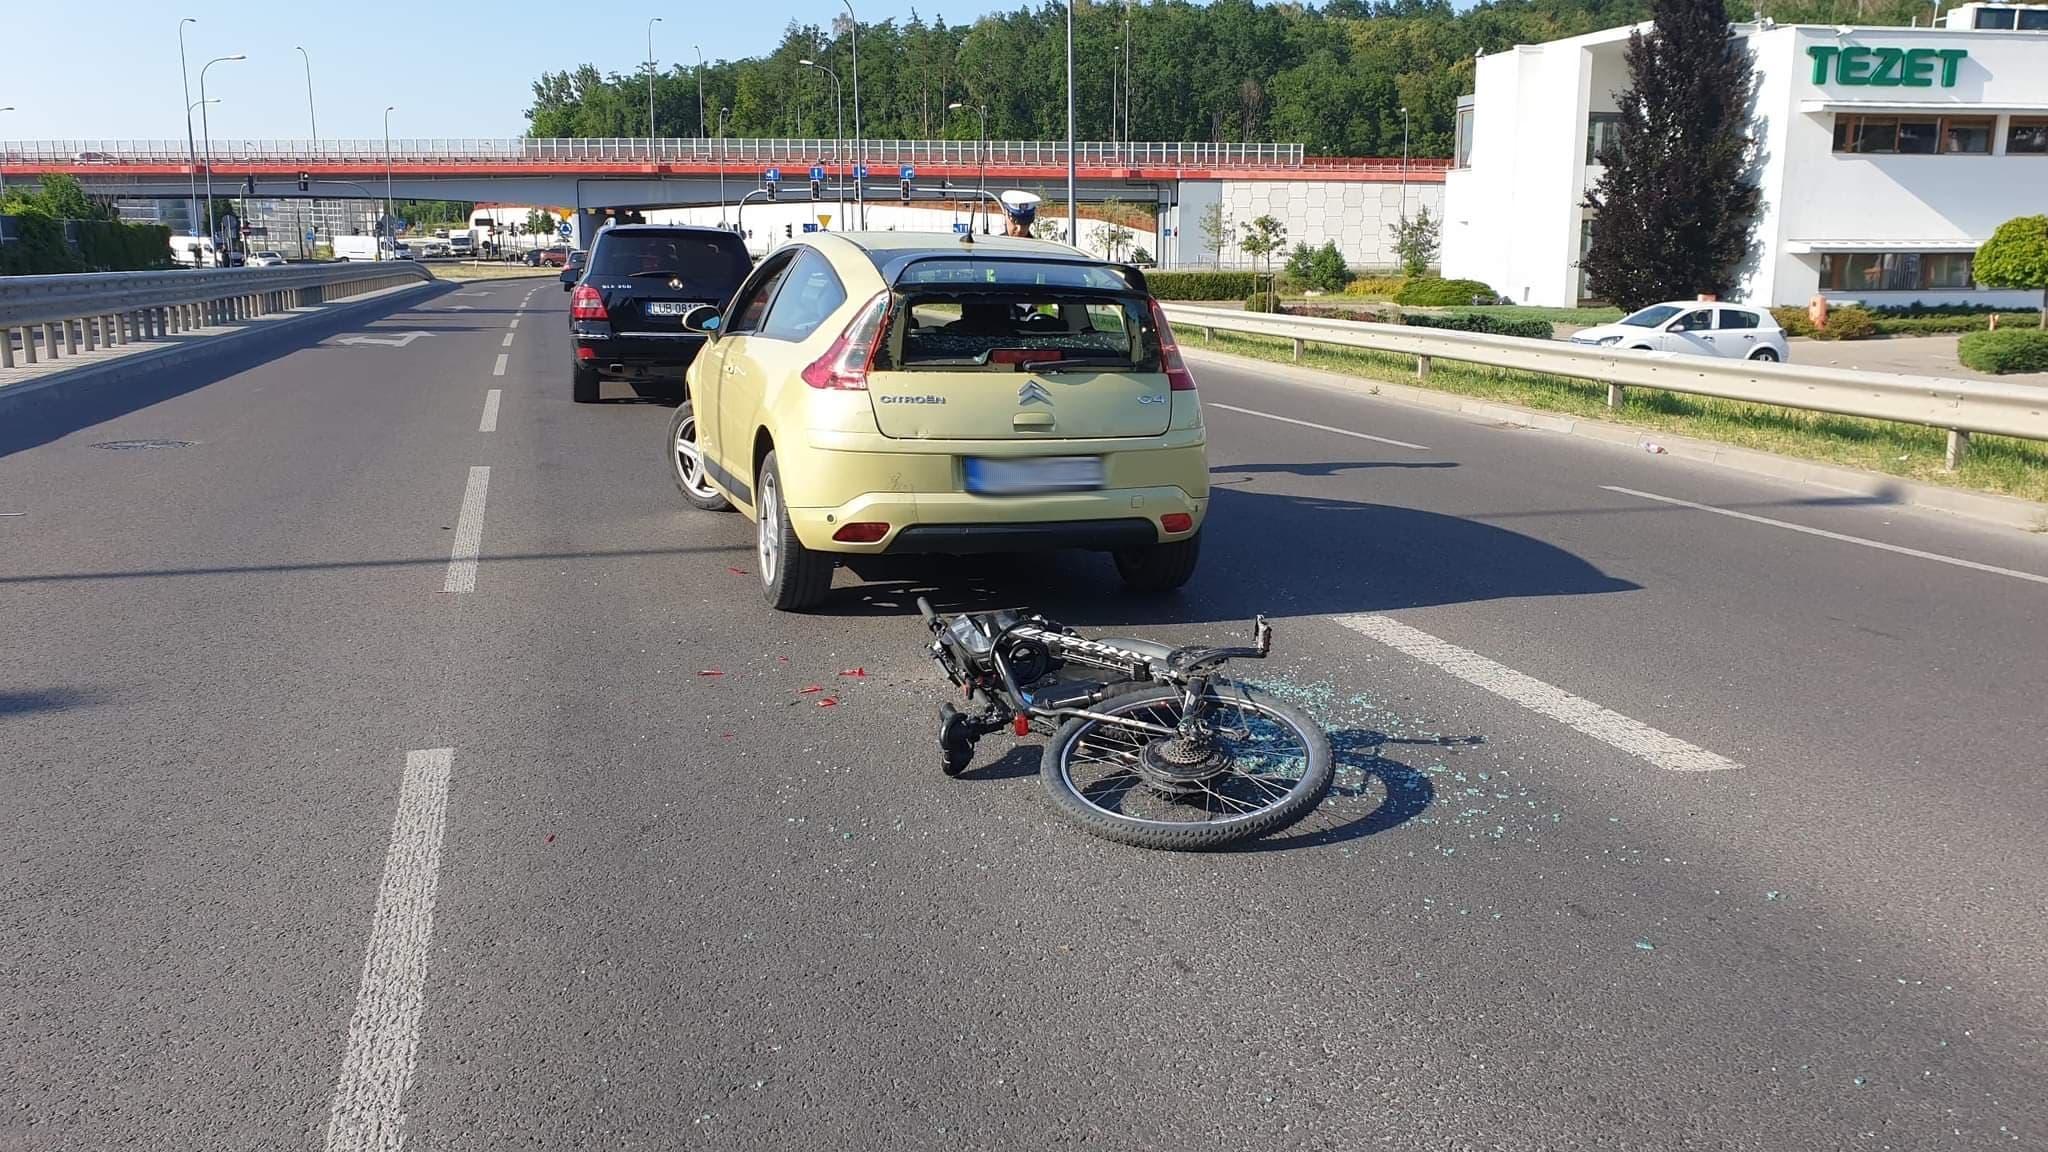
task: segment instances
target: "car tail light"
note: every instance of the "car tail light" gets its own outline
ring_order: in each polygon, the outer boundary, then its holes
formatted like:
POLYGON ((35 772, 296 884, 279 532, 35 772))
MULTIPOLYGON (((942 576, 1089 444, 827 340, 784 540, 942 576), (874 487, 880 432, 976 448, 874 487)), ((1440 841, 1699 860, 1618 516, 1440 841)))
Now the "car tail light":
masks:
POLYGON ((866 544, 878 542, 886 536, 890 527, 887 523, 873 522, 854 522, 843 525, 834 533, 833 540, 840 542, 866 544))
POLYGON ((608 321, 608 314, 601 294, 589 284, 579 284, 572 293, 571 308, 572 320, 608 321))
POLYGON ((820 358, 802 370, 800 376, 810 386, 818 389, 867 390, 867 376, 875 351, 886 338, 886 321, 891 296, 885 291, 876 295, 861 309, 820 358))
POLYGON ((1170 533, 1176 533, 1188 531, 1193 525, 1191 514, 1184 513, 1167 513, 1161 517, 1160 522, 1162 529, 1170 533))
POLYGON ((588 345, 578 345, 575 350, 576 359, 581 360, 594 360, 596 357, 596 349, 588 345))
POLYGON ((1196 383, 1182 358, 1170 325, 1157 299, 1150 301, 1151 314, 1158 333, 1162 366, 1167 377, 1171 391, 1196 391, 1196 383))

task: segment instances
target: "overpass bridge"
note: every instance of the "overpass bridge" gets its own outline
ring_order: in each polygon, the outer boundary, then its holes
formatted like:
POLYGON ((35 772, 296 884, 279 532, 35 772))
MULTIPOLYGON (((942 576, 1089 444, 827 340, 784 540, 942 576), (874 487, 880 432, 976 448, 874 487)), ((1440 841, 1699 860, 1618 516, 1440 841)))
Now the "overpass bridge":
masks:
MULTIPOLYGON (((0 170, 10 182, 31 182, 44 173, 67 172, 98 196, 181 199, 210 166, 215 195, 231 195, 252 182, 260 197, 382 198, 433 199, 533 204, 572 208, 588 218, 615 209, 716 205, 759 186, 767 169, 781 169, 785 199, 805 197, 811 168, 824 167, 829 184, 849 182, 857 155, 868 166, 867 198, 894 199, 901 168, 913 167, 917 189, 970 188, 984 178, 991 189, 1024 188, 1063 198, 1068 148, 1061 142, 944 140, 719 139, 520 139, 282 140, 214 140, 195 166, 183 141, 76 140, 0 142, 0 170)), ((1080 142, 1074 147, 1078 200, 1114 199, 1158 205, 1164 228, 1195 232, 1193 212, 1221 200, 1235 220, 1271 211, 1290 222, 1289 235, 1305 239, 1336 236, 1349 259, 1369 265, 1384 263, 1383 224, 1413 204, 1440 211, 1445 159, 1309 157, 1300 144, 1226 144, 1179 142, 1080 142)))

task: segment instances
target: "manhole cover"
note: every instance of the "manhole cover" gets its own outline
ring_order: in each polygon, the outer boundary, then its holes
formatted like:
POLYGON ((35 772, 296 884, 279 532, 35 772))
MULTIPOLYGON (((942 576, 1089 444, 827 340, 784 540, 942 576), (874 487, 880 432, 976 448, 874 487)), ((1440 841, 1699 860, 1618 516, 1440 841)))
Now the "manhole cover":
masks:
POLYGON ((169 449, 197 446, 197 442, 173 439, 141 439, 137 440, 121 440, 97 443, 90 446, 95 448, 115 451, 169 449))

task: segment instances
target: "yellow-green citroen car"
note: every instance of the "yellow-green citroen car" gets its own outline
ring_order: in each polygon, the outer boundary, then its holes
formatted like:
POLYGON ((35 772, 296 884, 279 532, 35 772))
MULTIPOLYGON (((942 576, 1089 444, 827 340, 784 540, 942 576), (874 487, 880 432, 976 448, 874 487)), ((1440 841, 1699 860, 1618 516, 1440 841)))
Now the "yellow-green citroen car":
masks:
POLYGON ((706 307, 685 323, 715 333, 686 372, 687 399, 672 419, 665 447, 678 486, 691 505, 714 511, 736 506, 757 522, 759 572, 768 601, 781 610, 806 610, 825 598, 839 555, 1003 552, 1074 548, 1109 552, 1127 585, 1147 593, 1177 589, 1193 574, 1208 497, 1206 435, 1193 381, 1141 273, 1052 243, 1023 239, 902 233, 825 233, 776 249, 758 265, 719 316, 706 307))

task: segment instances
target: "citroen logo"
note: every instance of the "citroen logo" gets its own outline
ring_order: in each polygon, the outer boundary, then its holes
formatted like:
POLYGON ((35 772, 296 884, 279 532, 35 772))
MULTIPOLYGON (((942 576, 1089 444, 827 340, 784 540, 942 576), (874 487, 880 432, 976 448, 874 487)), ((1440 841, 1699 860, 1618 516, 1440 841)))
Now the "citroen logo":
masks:
POLYGON ((1052 398, 1050 393, 1041 382, 1034 379, 1028 381, 1019 388, 1018 397, 1020 406, 1036 403, 1051 405, 1052 398))

